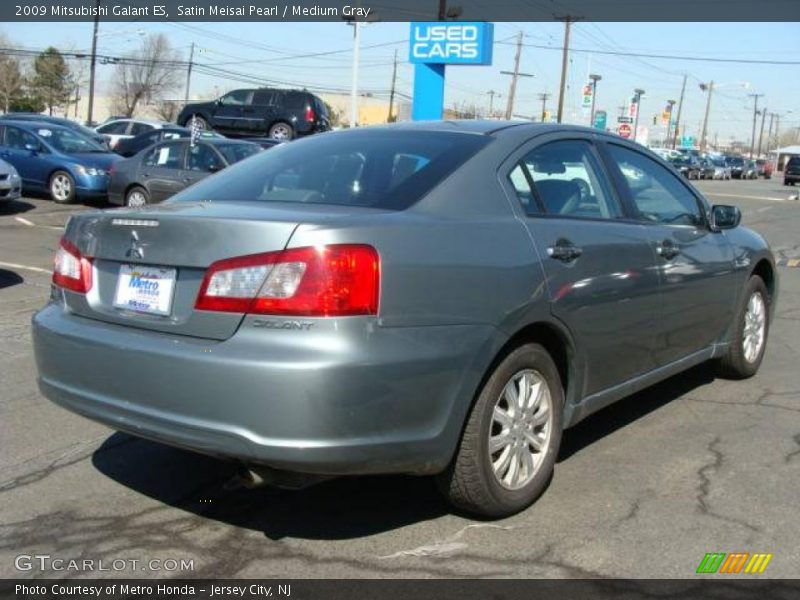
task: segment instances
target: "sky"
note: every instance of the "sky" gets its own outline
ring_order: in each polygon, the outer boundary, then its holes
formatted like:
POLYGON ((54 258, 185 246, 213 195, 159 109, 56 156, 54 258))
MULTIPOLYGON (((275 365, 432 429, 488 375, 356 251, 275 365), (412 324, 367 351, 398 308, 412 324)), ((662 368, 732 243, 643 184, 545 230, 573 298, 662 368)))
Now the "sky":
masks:
MULTIPOLYGON (((601 75, 595 108, 607 111, 612 122, 619 113, 618 107, 629 102, 634 88, 644 88, 639 123, 651 125, 653 116, 662 112, 667 100, 679 100, 683 75, 688 75, 683 112, 687 133, 699 135, 706 99, 699 83, 715 81, 708 131, 709 138, 749 140, 753 116, 753 99, 748 94, 761 94, 758 107, 782 114, 781 131, 800 126, 800 65, 773 65, 601 55, 606 51, 745 60, 800 60, 800 23, 601 23, 579 22, 573 25, 567 94, 565 98, 565 121, 585 123, 588 117, 580 108, 581 90, 590 72, 601 75)), ((195 60, 221 70, 217 75, 195 72, 192 79, 191 97, 216 95, 248 84, 227 78, 242 74, 298 86, 312 86, 350 91, 353 31, 346 23, 116 23, 100 23, 99 53, 121 56, 134 50, 148 33, 165 33, 178 52, 188 59, 190 44, 195 43, 195 60), (320 53, 314 57, 296 56, 320 53)), ((564 27, 562 23, 531 23, 496 23, 493 65, 484 67, 466 66, 447 68, 445 104, 448 108, 465 103, 489 108, 490 90, 495 90, 494 109, 505 109, 510 78, 499 71, 513 69, 516 35, 522 30, 525 44, 555 48, 523 47, 520 70, 534 76, 519 78, 514 113, 520 116, 541 114, 540 93, 549 92, 548 109, 555 108, 558 94, 564 27)), ((361 28, 360 91, 388 98, 395 50, 398 58, 397 90, 402 95, 411 96, 413 83, 413 66, 408 63, 409 23, 374 23, 361 28)), ((0 31, 23 48, 39 50, 51 44, 68 51, 90 51, 92 23, 0 23, 0 31)), ((103 95, 113 75, 112 65, 98 66, 98 93, 103 95)), ((174 96, 182 99, 181 89, 174 96)))

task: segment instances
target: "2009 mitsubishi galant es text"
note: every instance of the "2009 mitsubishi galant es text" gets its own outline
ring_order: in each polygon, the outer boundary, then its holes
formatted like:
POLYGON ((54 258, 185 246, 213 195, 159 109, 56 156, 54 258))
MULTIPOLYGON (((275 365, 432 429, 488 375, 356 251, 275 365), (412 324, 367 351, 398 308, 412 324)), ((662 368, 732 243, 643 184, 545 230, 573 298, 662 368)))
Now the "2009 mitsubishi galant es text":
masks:
POLYGON ((374 473, 437 474, 443 493, 461 509, 489 516, 507 515, 526 507, 542 492, 554 468, 563 429, 610 403, 687 368, 713 359, 724 374, 738 378, 754 375, 762 360, 778 287, 773 256, 763 238, 739 225, 741 214, 734 206, 712 206, 670 166, 643 147, 595 130, 565 126, 472 121, 415 123, 323 134, 287 144, 250 158, 189 188, 160 206, 84 213, 70 220, 56 256, 51 302, 32 319, 40 388, 47 397, 71 410, 132 434, 242 463, 273 478, 374 473))

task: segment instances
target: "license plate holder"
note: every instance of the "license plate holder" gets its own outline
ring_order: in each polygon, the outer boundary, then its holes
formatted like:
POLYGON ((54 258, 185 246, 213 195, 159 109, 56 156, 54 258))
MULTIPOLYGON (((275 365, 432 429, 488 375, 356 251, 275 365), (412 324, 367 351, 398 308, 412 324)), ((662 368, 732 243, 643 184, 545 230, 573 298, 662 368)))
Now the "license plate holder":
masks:
POLYGON ((138 265, 121 264, 119 272, 113 305, 119 308, 141 313, 163 316, 170 316, 177 275, 177 269, 138 265))

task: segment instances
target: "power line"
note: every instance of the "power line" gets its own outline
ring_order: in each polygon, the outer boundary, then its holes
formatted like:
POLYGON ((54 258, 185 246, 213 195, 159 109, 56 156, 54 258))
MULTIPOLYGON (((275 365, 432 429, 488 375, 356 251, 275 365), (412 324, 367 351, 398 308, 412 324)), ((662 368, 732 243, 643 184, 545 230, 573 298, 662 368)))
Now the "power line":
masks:
MULTIPOLYGON (((721 58, 675 55, 640 53, 605 50, 596 50, 581 48, 569 48, 569 52, 596 54, 605 55, 634 57, 673 60, 682 60, 700 62, 712 62, 723 63, 776 65, 793 66, 800 65, 800 61, 786 61, 736 58, 721 58)), ((564 51, 564 46, 558 46, 535 44, 524 44, 524 46, 541 49, 564 51)), ((511 45, 509 42, 497 42, 498 44, 511 45)))

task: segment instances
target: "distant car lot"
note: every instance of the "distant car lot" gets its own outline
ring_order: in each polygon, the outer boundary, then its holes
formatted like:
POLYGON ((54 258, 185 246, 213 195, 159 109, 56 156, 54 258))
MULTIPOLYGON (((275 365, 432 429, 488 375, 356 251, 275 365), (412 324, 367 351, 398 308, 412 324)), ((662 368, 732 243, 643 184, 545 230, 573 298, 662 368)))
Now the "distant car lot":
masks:
MULTIPOLYGON (((775 553, 765 577, 799 577, 796 546, 800 525, 785 516, 796 501, 797 468, 800 463, 800 418, 796 368, 800 353, 800 268, 780 267, 782 295, 761 374, 744 384, 713 380, 702 369, 668 380, 600 413, 566 433, 558 464, 559 474, 542 500, 533 508, 507 520, 485 525, 450 512, 426 479, 391 477, 334 480, 300 492, 225 489, 236 467, 119 434, 58 409, 39 395, 34 384, 28 318, 47 298, 53 250, 68 214, 88 209, 82 205, 59 206, 45 199, 27 197, 0 208, 0 395, 4 451, 0 457, 0 492, 4 497, 0 523, 6 543, 0 547, 0 574, 14 578, 13 557, 20 553, 54 549, 52 532, 57 531, 59 553, 114 559, 123 545, 125 558, 194 557, 197 568, 186 576, 268 577, 279 571, 284 577, 307 577, 310 569, 319 577, 692 577, 705 552, 753 547, 775 553)), ((744 212, 744 223, 765 235, 785 265, 800 256, 796 233, 799 206, 777 176, 770 181, 694 181, 714 202, 738 204, 744 212)))

